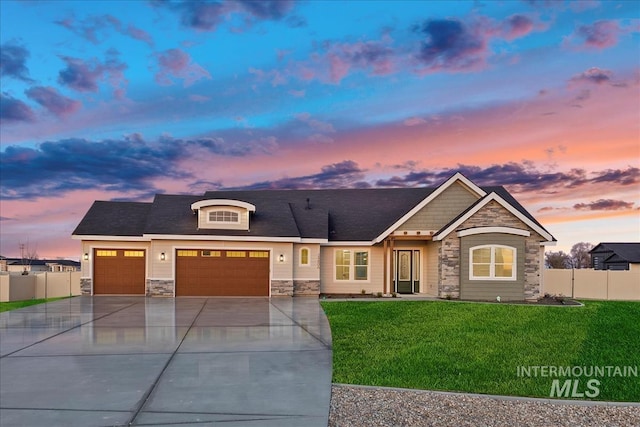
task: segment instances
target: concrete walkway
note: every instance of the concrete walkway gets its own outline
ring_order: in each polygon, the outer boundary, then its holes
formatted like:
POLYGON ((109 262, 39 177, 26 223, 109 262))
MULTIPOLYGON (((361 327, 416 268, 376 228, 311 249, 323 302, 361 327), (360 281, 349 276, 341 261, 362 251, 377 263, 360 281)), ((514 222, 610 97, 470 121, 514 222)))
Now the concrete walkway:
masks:
POLYGON ((208 425, 221 422, 229 426, 327 426, 329 412, 332 368, 331 336, 328 322, 316 298, 185 298, 169 299, 137 297, 77 297, 0 314, 0 425, 21 426, 208 425))

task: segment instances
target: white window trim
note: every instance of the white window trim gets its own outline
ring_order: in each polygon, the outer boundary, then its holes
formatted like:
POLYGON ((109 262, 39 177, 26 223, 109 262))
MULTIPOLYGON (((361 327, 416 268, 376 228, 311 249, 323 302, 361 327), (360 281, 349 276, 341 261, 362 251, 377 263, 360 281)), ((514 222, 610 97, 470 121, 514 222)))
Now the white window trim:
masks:
POLYGON ((298 254, 299 256, 299 263, 298 263, 300 267, 310 267, 311 265, 311 251, 309 247, 301 247, 298 254), (305 249, 307 252, 307 262, 305 265, 302 261, 302 253, 305 249))
POLYGON ((517 281, 517 248, 505 245, 490 244, 488 245, 480 245, 469 248, 469 280, 476 281, 517 281), (512 277, 495 277, 495 248, 505 248, 513 251, 513 260, 512 277), (491 250, 490 270, 489 277, 481 276, 477 277, 473 275, 473 251, 479 249, 483 249, 486 248, 490 248, 491 250))
POLYGON ((221 208, 222 209, 218 209, 208 210, 206 214, 206 222, 209 224, 241 224, 241 217, 242 213, 234 210, 221 208), (236 215, 236 221, 221 221, 211 220, 211 214, 218 212, 228 212, 232 213, 236 215))
POLYGON ((333 280, 338 283, 370 283, 371 279, 371 255, 370 250, 366 249, 356 249, 352 248, 346 249, 335 249, 333 252, 333 270, 332 272, 333 280), (336 270, 337 266, 336 259, 336 255, 337 251, 350 251, 351 253, 349 267, 349 279, 338 279, 336 276, 336 270), (355 280, 355 269, 356 268, 355 261, 355 254, 362 252, 367 253, 367 278, 364 280, 355 280))

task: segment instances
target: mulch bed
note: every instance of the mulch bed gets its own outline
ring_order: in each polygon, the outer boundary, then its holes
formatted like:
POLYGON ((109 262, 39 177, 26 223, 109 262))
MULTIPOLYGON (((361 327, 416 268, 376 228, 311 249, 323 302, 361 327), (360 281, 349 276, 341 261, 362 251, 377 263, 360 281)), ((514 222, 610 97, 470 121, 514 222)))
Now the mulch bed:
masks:
MULTIPOLYGON (((512 304, 535 305, 566 305, 568 306, 581 305, 580 303, 570 298, 557 296, 545 295, 536 302, 524 301, 505 301, 499 302, 495 300, 475 301, 475 302, 502 304, 512 304)), ((358 293, 356 294, 348 293, 346 294, 320 294, 320 299, 382 299, 375 294, 364 294, 358 293)), ((474 302, 474 301, 460 300, 456 299, 450 301, 454 301, 474 302)), ((397 295, 397 298, 402 298, 402 295, 397 295)), ((387 295, 384 299, 390 299, 387 295)))

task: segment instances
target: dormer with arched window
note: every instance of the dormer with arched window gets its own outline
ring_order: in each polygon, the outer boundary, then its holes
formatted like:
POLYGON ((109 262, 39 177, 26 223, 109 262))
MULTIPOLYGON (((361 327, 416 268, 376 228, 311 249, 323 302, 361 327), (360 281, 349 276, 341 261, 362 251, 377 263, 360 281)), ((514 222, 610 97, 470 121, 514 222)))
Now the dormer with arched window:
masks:
POLYGON ((198 229, 221 229, 244 230, 249 230, 250 214, 256 210, 255 206, 249 203, 237 200, 223 199, 210 199, 196 202, 191 205, 192 211, 198 215, 198 229))

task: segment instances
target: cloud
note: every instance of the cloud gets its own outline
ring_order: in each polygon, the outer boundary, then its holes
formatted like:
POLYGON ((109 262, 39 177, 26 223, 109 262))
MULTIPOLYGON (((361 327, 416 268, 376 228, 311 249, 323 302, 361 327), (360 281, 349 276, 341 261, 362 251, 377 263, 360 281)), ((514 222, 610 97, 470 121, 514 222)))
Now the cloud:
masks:
POLYGON ((159 70, 155 75, 155 79, 158 84, 166 86, 174 83, 172 79, 179 79, 183 80, 184 87, 188 87, 202 78, 211 79, 209 72, 198 64, 192 62, 190 55, 181 49, 170 49, 156 54, 159 70))
MULTIPOLYGON (((286 17, 296 4, 294 0, 263 0, 259 1, 249 0, 233 0, 223 1, 213 0, 191 1, 155 1, 151 2, 152 6, 165 8, 179 15, 181 24, 186 27, 199 31, 210 32, 214 31, 233 14, 237 14, 246 20, 281 20, 286 17)), ((305 25, 304 19, 293 19, 287 23, 292 27, 305 25)))
POLYGON ((44 142, 35 147, 7 146, 0 157, 0 165, 3 175, 1 197, 5 199, 31 199, 43 196, 57 195, 61 196, 70 191, 96 188, 105 191, 134 192, 136 197, 140 194, 150 194, 157 191, 151 181, 155 179, 172 179, 191 178, 192 174, 183 168, 181 161, 213 155, 238 157, 253 154, 269 154, 278 148, 275 136, 265 136, 247 140, 236 139, 232 141, 217 137, 183 139, 163 136, 154 141, 147 141, 139 134, 135 133, 122 138, 99 141, 75 138, 44 142))
POLYGON ((483 64, 488 53, 487 42, 481 31, 458 20, 452 19, 438 19, 426 21, 415 30, 426 38, 421 43, 420 51, 417 56, 421 63, 431 70, 437 70, 446 69, 459 71, 473 69, 483 64))
POLYGON ((406 126, 416 126, 427 123, 427 120, 424 119, 419 117, 411 117, 404 120, 403 123, 406 126))
POLYGON ((127 83, 123 73, 127 65, 119 61, 119 54, 115 49, 110 49, 107 53, 105 61, 101 62, 95 58, 84 60, 66 56, 60 58, 66 63, 66 68, 59 72, 58 82, 79 92, 97 92, 99 89, 99 83, 104 80, 108 80, 117 96, 122 92, 121 86, 127 83))
POLYGON ((585 82, 589 83, 600 84, 610 82, 613 75, 612 71, 595 67, 593 67, 571 78, 571 82, 585 82))
POLYGON ((517 38, 522 37, 528 34, 533 31, 534 27, 534 23, 532 19, 524 15, 514 14, 504 20, 502 24, 503 36, 505 39, 510 40, 517 38))
POLYGON ((579 203, 574 205, 573 208, 577 210, 598 211, 628 210, 633 209, 634 202, 626 202, 621 200, 605 199, 599 199, 599 200, 586 203, 579 203))
POLYGON ((285 17, 293 8, 296 2, 292 0, 263 0, 259 1, 251 0, 235 0, 235 3, 239 4, 243 9, 256 18, 264 20, 279 20, 285 17))
POLYGON ((35 121, 35 115, 32 110, 28 105, 21 101, 12 97, 8 94, 2 93, 0 96, 0 123, 5 124, 19 122, 31 122, 35 121))
POLYGON ((29 83, 34 81, 29 76, 29 71, 26 65, 26 61, 30 55, 28 50, 15 42, 10 41, 1 46, 0 47, 0 76, 10 77, 24 81, 29 83))
POLYGON ((405 187, 432 186, 442 182, 457 172, 461 172, 470 179, 480 185, 493 186, 504 186, 514 193, 531 192, 551 192, 559 188, 573 189, 587 185, 598 183, 604 183, 621 186, 640 185, 640 169, 631 166, 626 169, 608 170, 589 173, 583 169, 575 168, 568 171, 560 172, 541 171, 528 162, 519 163, 511 162, 504 164, 484 167, 465 165, 461 164, 454 168, 431 171, 412 171, 402 176, 396 176, 386 179, 379 179, 373 184, 378 187, 405 187))
POLYGON ((624 32, 617 21, 607 20, 601 20, 589 25, 579 26, 575 33, 576 37, 582 40, 584 46, 590 48, 602 49, 616 45, 618 41, 618 36, 624 32))
POLYGON ((241 187, 235 189, 312 189, 335 188, 366 188, 371 187, 369 183, 363 181, 366 170, 360 168, 358 164, 350 159, 340 162, 328 165, 322 167, 320 173, 291 178, 284 178, 273 181, 264 181, 241 187))
POLYGON ((62 95, 53 87, 47 87, 37 86, 29 89, 25 92, 27 96, 45 108, 53 114, 59 117, 65 116, 73 113, 79 110, 82 103, 62 95))
POLYGON ((124 25, 119 19, 107 14, 108 15, 90 16, 83 20, 75 20, 72 16, 55 22, 57 24, 67 29, 73 33, 95 44, 99 44, 105 41, 107 37, 107 33, 112 30, 117 32, 123 35, 147 43, 151 48, 154 44, 153 39, 149 33, 130 24, 124 25))

